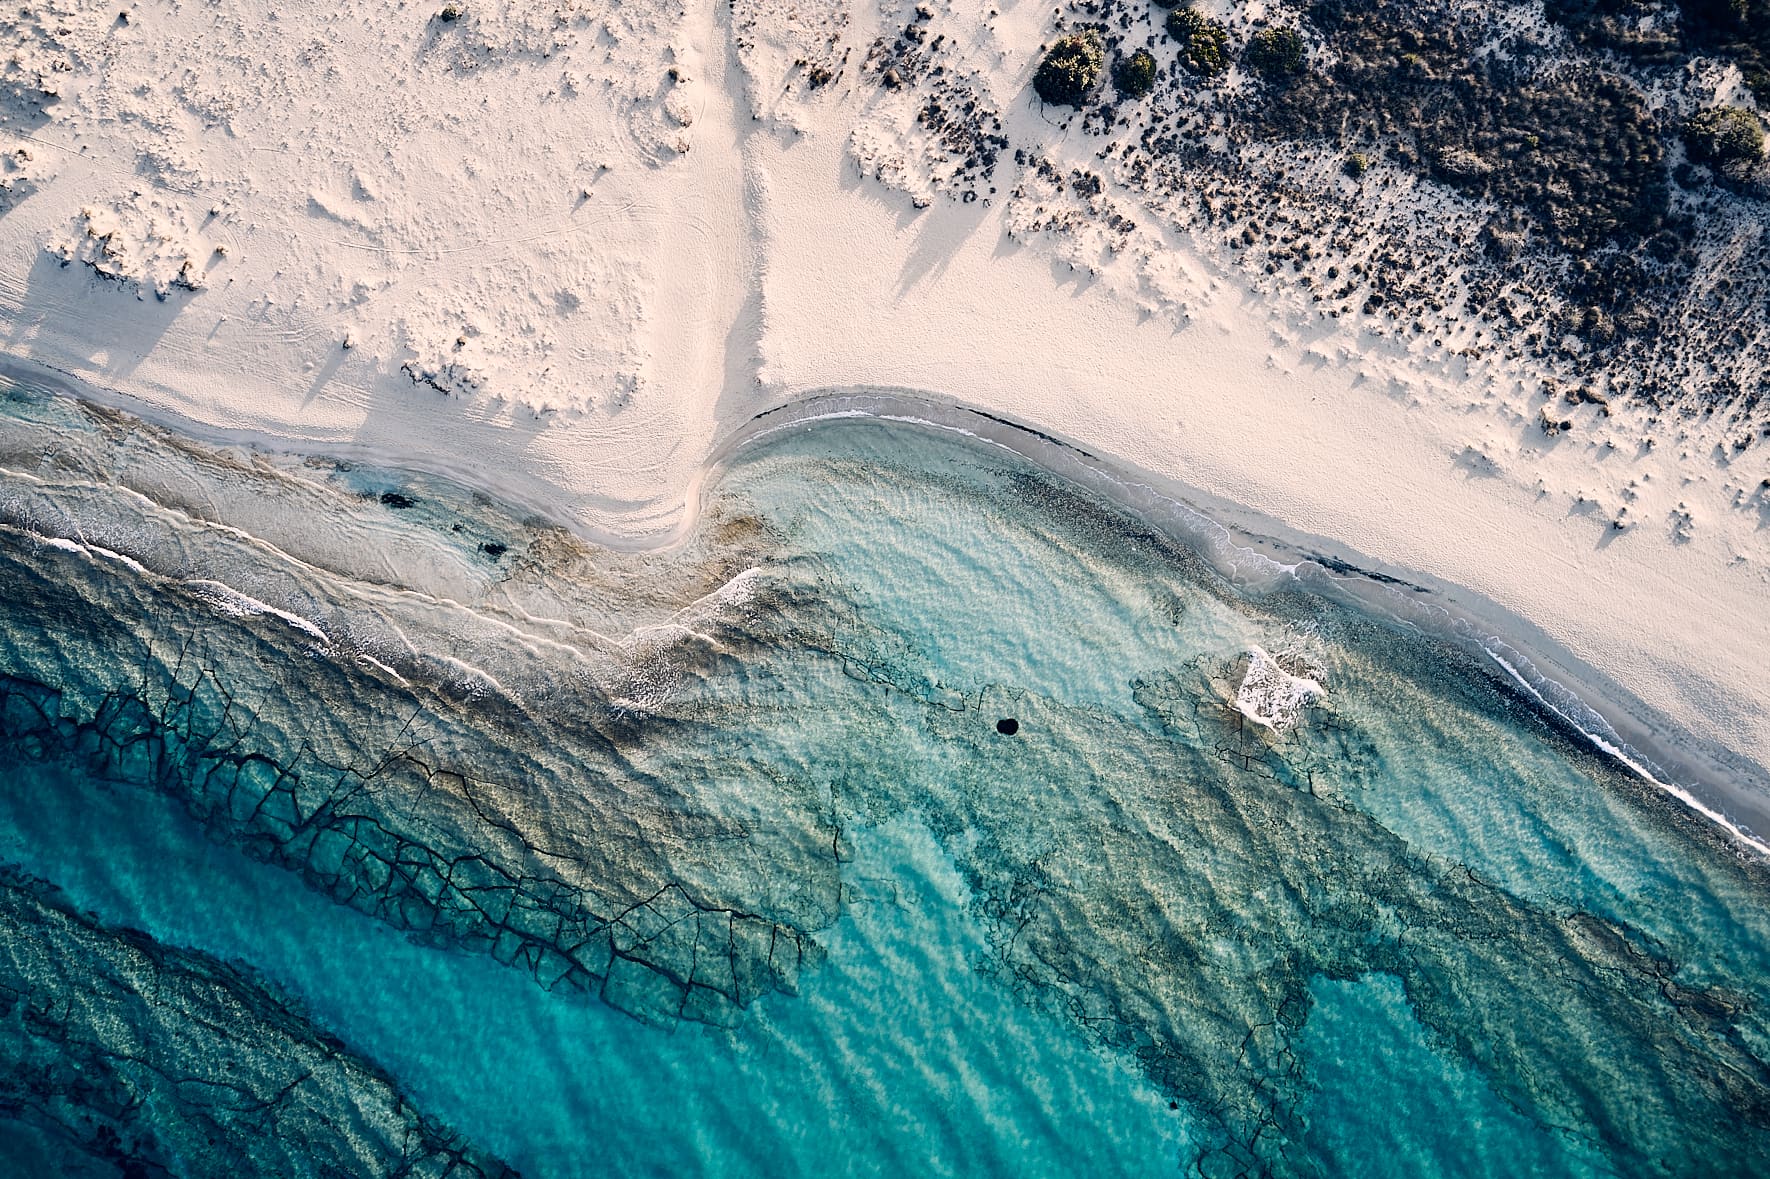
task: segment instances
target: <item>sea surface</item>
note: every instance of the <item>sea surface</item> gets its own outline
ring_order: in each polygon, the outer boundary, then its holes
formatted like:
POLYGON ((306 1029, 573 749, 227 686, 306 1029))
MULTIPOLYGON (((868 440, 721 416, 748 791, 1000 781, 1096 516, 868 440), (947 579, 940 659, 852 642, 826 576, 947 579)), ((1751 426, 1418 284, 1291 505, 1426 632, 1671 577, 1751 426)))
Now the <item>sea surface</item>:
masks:
POLYGON ((1770 878, 1761 856, 1598 751, 1479 654, 1272 578, 1232 579, 1190 547, 999 447, 908 423, 845 419, 759 435, 722 464, 691 533, 661 552, 607 550, 452 483, 355 464, 204 446, 118 413, 13 388, 0 408, 0 863, 0 1173, 211 1175, 329 1173, 722 1176, 855 1175, 1740 1176, 1770 1174, 1770 878))

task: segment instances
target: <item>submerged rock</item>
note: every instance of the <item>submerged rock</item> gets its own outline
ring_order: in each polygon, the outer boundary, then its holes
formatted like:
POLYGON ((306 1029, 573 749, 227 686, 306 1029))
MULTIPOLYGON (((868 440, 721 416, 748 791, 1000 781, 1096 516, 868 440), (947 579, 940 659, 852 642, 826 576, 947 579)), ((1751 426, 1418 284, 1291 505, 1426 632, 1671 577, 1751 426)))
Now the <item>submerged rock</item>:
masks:
MULTIPOLYGON (((227 1178, 250 1175, 448 1176, 457 1179, 508 1179, 517 1173, 414 1108, 388 1076, 313 1025, 293 1002, 242 970, 197 953, 168 947, 137 931, 108 928, 72 910, 50 885, 0 868, 0 1119, 23 1124, 50 1143, 127 1176, 170 1175, 227 1178)), ((64 1157, 66 1171, 84 1170, 64 1157)))
MULTIPOLYGON (((217 840, 298 873, 312 888, 429 942, 487 954, 558 992, 587 991, 640 1018, 735 1024, 758 995, 795 992, 850 887, 857 830, 913 814, 949 855, 982 948, 971 958, 1024 1000, 1128 1058, 1200 1128, 1198 1173, 1322 1174, 1310 1113, 1321 1075, 1309 1056, 1321 985, 1375 978, 1431 1048, 1551 1142, 1626 1174, 1748 1173, 1770 1147, 1763 865, 1743 861, 1715 827, 1601 759, 1483 658, 1287 586, 1243 594, 1194 551, 1056 480, 923 437, 876 433, 831 448, 785 437, 726 475, 724 532, 789 537, 780 551, 700 568, 693 607, 636 629, 600 662, 569 642, 592 630, 544 613, 588 596, 589 572, 614 561, 508 520, 474 524, 514 541, 495 583, 515 606, 492 620, 414 592, 421 610, 389 616, 430 648, 374 665, 349 657, 363 599, 395 612, 408 598, 311 575, 271 606, 151 572, 139 532, 94 524, 0 547, 0 603, 29 603, 0 634, 0 756, 52 758, 175 800, 217 840), (135 545, 127 562, 96 555, 109 534, 135 545), (1023 722, 1039 740, 1003 746, 1023 722)), ((10 521, 54 518, 21 482, 10 521)), ((1376 574, 1368 580, 1410 597, 1425 590, 1376 574)), ((181 532, 177 560, 200 546, 181 532)))

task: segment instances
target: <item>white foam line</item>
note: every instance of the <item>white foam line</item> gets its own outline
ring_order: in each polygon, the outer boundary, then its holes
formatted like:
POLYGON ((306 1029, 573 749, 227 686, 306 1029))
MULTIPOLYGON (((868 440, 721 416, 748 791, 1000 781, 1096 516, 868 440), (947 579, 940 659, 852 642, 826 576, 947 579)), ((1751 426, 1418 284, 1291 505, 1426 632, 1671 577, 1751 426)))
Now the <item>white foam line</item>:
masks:
POLYGON ((488 684, 500 695, 513 702, 519 701, 520 697, 506 689, 498 679, 487 672, 454 656, 434 654, 428 657, 456 670, 469 678, 477 678, 488 684))
POLYGON ((1539 691, 1513 664, 1484 644, 1483 651, 1511 675, 1515 681, 1543 706, 1561 718, 1583 736, 1595 747, 1626 767, 1643 780, 1682 802, 1693 810, 1717 824, 1739 841, 1763 855, 1770 856, 1770 844, 1752 835, 1734 823, 1722 813, 1708 806, 1677 784, 1663 781, 1620 746, 1583 726, 1539 691))
MULTIPOLYGON (((533 626, 561 630, 577 635, 587 636, 609 651, 618 651, 623 648, 621 641, 572 620, 533 614, 512 599, 504 598, 498 602, 498 610, 533 626)), ((587 659, 586 653, 569 643, 524 630, 504 618, 461 603, 453 599, 424 597, 425 599, 466 612, 490 624, 500 625, 540 645, 551 645, 561 650, 570 652, 580 659, 587 659)), ((417 595, 417 591, 401 590, 402 594, 417 595)))
POLYGON ((717 646, 716 640, 711 636, 679 622, 674 620, 636 628, 629 638, 628 647, 635 650, 661 645, 668 646, 679 636, 696 638, 712 646, 717 646))
POLYGON ((91 558, 103 558, 123 565, 140 575, 149 575, 150 571, 139 562, 123 553, 98 545, 57 536, 42 534, 29 529, 20 529, 27 535, 33 538, 42 546, 79 554, 91 558))
POLYGON ((87 543, 86 547, 89 552, 117 562, 124 565, 136 573, 145 576, 150 572, 139 562, 125 554, 94 544, 87 543))
POLYGON ((358 651, 354 653, 356 660, 374 667, 393 679, 403 686, 409 686, 409 681, 390 666, 365 652, 358 651))
MULTIPOLYGON (((214 580, 198 579, 185 582, 207 601, 236 616, 269 614, 326 644, 330 643, 329 637, 310 620, 270 605, 214 580)), ((94 558, 103 558, 122 564, 139 575, 147 576, 151 572, 139 562, 125 554, 90 542, 84 543, 67 538, 29 532, 41 545, 94 558)), ((374 667, 404 686, 410 682, 389 665, 362 651, 355 651, 354 658, 374 667)))
POLYGON ((324 643, 330 644, 330 638, 313 622, 296 614, 280 609, 235 589, 221 582, 208 579, 193 579, 184 583, 218 608, 238 616, 271 615, 324 643))
POLYGON ((761 567, 751 566, 735 575, 717 589, 697 600, 693 605, 698 606, 711 600, 718 606, 740 606, 749 601, 757 591, 757 583, 764 579, 765 573, 761 567))
MULTIPOLYGON (((218 520, 201 517, 160 504, 120 484, 115 489, 135 498, 155 516, 202 531, 212 531, 237 539, 252 548, 301 572, 328 581, 340 581, 338 574, 295 555, 245 529, 218 520)), ((527 631, 504 619, 449 597, 439 597, 410 588, 394 586, 372 586, 347 578, 344 583, 356 599, 367 601, 385 595, 464 612, 484 622, 503 629, 530 646, 554 650, 583 661, 587 658, 583 651, 569 643, 527 631)), ((241 606, 245 613, 271 613, 329 643, 330 639, 310 621, 241 594, 241 606)), ((144 574, 148 570, 121 553, 20 529, 48 544, 111 557, 144 574)), ((516 610, 527 621, 541 621, 587 635, 611 649, 622 649, 621 641, 565 620, 538 619, 516 610)), ((198 580, 186 582, 192 586, 211 584, 233 593, 239 593, 223 583, 198 580)))
MULTIPOLYGON (((225 613, 237 617, 264 615, 275 617, 330 648, 331 638, 309 619, 269 604, 214 579, 191 579, 184 582, 204 600, 225 613)), ((145 576, 151 572, 128 556, 103 547, 20 528, 23 533, 45 546, 93 558, 102 557, 121 563, 145 576)), ((528 640, 584 658, 584 653, 569 645, 525 632, 504 620, 482 614, 451 600, 404 591, 401 595, 462 610, 528 640)), ((454 658, 443 656, 440 660, 473 678, 482 679, 502 695, 515 699, 496 678, 476 667, 454 658)), ((227 525, 216 526, 257 543, 263 548, 285 557, 302 569, 312 569, 309 565, 259 541, 250 534, 227 525)), ((363 652, 355 652, 356 657, 366 661, 404 685, 410 682, 388 665, 363 652)))

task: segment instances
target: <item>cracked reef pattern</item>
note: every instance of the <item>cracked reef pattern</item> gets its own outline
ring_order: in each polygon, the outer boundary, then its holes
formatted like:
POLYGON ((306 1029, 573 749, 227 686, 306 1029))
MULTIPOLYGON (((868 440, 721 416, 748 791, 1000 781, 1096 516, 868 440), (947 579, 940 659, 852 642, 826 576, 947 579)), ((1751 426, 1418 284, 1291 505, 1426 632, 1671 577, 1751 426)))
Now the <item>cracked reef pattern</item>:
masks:
MULTIPOLYGON (((797 930, 828 923, 832 902, 814 895, 819 871, 836 887, 827 834, 790 832, 783 842, 744 817, 715 813, 680 785, 689 775, 632 747, 640 738, 658 744, 668 721, 642 722, 612 702, 584 665, 531 673, 532 654, 505 627, 500 637, 521 653, 479 659, 457 609, 402 586, 360 586, 362 593, 395 601, 375 615, 381 628, 408 638, 427 629, 442 657, 432 662, 391 649, 340 609, 316 611, 316 571, 295 554, 241 538, 224 525, 136 501, 125 518, 102 518, 59 470, 15 488, 6 513, 83 545, 10 545, 0 559, 0 598, 31 605, 40 626, 1 634, 0 737, 25 756, 76 759, 89 774, 170 794, 217 837, 300 873, 313 888, 426 940, 488 954, 532 973, 543 987, 594 991, 637 1015, 728 1023, 759 992, 792 988, 810 947, 797 930), (772 897, 767 868, 789 873, 811 899, 772 897), (528 680, 521 698, 498 689, 511 666, 528 680), (263 601, 279 595, 302 614, 263 601)), ((676 629, 627 661, 643 665, 703 657, 704 636, 676 629)), ((499 558, 464 551, 489 587, 551 538, 531 539, 514 558, 505 532, 499 558)), ((412 497, 390 492, 369 501, 382 517, 417 508, 412 497)), ((71 467, 74 455, 51 446, 44 462, 71 467)), ((347 491, 336 496, 348 508, 365 498, 347 491)), ((604 680, 644 678, 643 667, 604 680)))
MULTIPOLYGON (((62 1152, 69 1141, 85 1149, 99 1174, 106 1163, 125 1175, 372 1174, 455 1179, 499 1179, 516 1174, 417 1112, 388 1078, 315 1029, 283 998, 238 968, 165 946, 135 931, 109 929, 74 911, 49 886, 9 870, 0 873, 0 1115, 46 1136, 60 1150, 35 1162, 63 1174, 86 1173, 62 1152)), ((30 1170, 20 1137, 3 1140, 10 1166, 30 1170)))
MULTIPOLYGON (((900 874, 950 875, 967 971, 1013 1001, 942 1051, 982 1061, 991 1039, 1074 1040, 1127 1063, 1176 1110, 1062 1122, 1060 1135, 1086 1147, 1103 1123, 1161 1153, 1160 1167, 1200 1174, 1754 1174, 1770 1159, 1767 871, 1675 803, 1593 755, 1473 656, 1295 589, 1238 589, 1193 551, 1007 455, 912 427, 836 423, 751 445, 725 470, 694 535, 666 554, 607 553, 442 483, 339 464, 205 450, 111 414, 20 394, 5 408, 0 558, 0 727, 8 757, 72 767, 142 810, 173 803, 209 836, 416 940, 447 979, 463 950, 529 974, 534 1012, 601 1000, 678 1038, 697 1023, 728 1029, 704 1041, 706 1069, 757 1068, 722 1098, 740 1111, 731 1123, 682 1122, 708 1170, 755 1173, 730 1123, 818 1124, 827 1096, 796 1109, 745 1094, 773 1069, 857 1073, 871 1048, 824 996, 867 996, 847 945, 879 913, 929 913, 900 874), (1233 706, 1254 649, 1324 689, 1282 733, 1252 722, 1233 706), (926 831, 938 871, 901 852, 904 823, 926 831)), ((912 995, 865 1026, 913 1056, 949 990, 901 978, 926 927, 905 916, 883 970, 912 995)), ((912 1129, 902 1092, 884 1093, 875 1131, 914 1169, 966 1170, 912 1129)), ((983 1127, 1006 1106, 940 1080, 932 1063, 920 1073, 952 1118, 983 1127)), ((466 1094, 445 1110, 451 1123, 494 1148, 520 1134, 466 1094)), ((1008 1126, 1022 1173, 1057 1172, 1024 1127, 1008 1126)), ((657 1069, 683 1068, 679 1039, 658 1042, 657 1069)), ((611 1068, 589 1043, 568 1068, 611 1068)), ((867 1174, 855 1146, 836 1170, 867 1174)))

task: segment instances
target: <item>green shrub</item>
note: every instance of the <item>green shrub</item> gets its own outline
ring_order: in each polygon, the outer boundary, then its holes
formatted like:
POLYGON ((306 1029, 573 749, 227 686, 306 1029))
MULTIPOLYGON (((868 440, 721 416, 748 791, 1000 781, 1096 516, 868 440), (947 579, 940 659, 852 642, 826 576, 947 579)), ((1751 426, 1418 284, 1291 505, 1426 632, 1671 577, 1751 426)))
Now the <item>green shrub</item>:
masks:
POLYGON ((1354 179, 1361 177, 1369 168, 1369 159, 1364 153, 1355 151, 1348 154, 1343 161, 1342 168, 1344 174, 1354 179))
POLYGON ((1062 37, 1052 46, 1041 63, 1034 77, 1034 89, 1044 102, 1078 107, 1099 80, 1104 64, 1104 50, 1098 39, 1091 31, 1062 37))
POLYGON ((1665 163, 1665 129, 1642 86, 1602 62, 1575 60, 1556 70, 1519 73, 1527 59, 1505 61, 1483 49, 1488 27, 1442 20, 1437 7, 1408 0, 1319 0, 1309 7, 1310 31, 1335 58, 1332 69, 1306 69, 1243 107, 1243 126, 1264 140, 1319 140, 1372 152, 1379 146, 1394 165, 1530 218, 1546 242, 1579 255, 1611 241, 1629 247, 1660 232, 1669 216, 1670 178, 1665 163), (1398 69, 1399 61, 1411 55, 1411 70, 1398 69))
POLYGON ((1686 125, 1684 135, 1686 150, 1693 161, 1709 164, 1723 170, 1731 170, 1750 165, 1763 157, 1765 136, 1761 123, 1755 114, 1742 108, 1723 106, 1703 110, 1691 118, 1686 125))
POLYGON ((1224 71, 1228 65, 1227 45, 1228 35, 1225 26, 1191 8, 1175 8, 1166 18, 1165 27, 1168 35, 1180 45, 1180 60, 1190 71, 1203 76, 1213 76, 1224 71))
POLYGON ((1302 71, 1306 60, 1305 45, 1302 36, 1293 28, 1266 28, 1254 34, 1244 54, 1244 59, 1253 70, 1268 78, 1279 78, 1294 75, 1302 71))
POLYGON ((1146 50, 1139 49, 1128 57, 1120 57, 1115 65, 1114 74, 1115 85, 1120 94, 1130 98, 1142 97, 1150 92, 1154 84, 1156 65, 1154 57, 1146 50))

